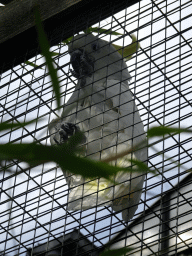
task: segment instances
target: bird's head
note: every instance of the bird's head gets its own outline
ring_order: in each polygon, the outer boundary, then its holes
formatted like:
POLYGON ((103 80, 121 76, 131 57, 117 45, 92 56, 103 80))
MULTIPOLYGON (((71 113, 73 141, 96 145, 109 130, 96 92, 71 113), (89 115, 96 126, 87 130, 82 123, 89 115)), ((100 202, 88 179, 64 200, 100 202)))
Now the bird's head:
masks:
POLYGON ((68 50, 71 57, 71 63, 74 70, 73 75, 80 79, 84 77, 90 77, 94 76, 93 80, 95 81, 99 79, 115 79, 121 81, 126 81, 130 79, 130 75, 127 69, 127 66, 122 57, 113 46, 112 44, 106 41, 101 39, 98 37, 91 34, 79 34, 74 37, 68 46, 68 50))

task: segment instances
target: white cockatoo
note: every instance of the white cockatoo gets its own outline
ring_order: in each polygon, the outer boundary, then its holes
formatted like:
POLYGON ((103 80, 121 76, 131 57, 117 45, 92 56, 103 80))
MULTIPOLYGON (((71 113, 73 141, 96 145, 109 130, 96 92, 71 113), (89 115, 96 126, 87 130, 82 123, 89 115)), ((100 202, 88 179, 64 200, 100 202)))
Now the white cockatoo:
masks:
MULTIPOLYGON (((85 136, 82 142, 85 149, 83 154, 87 157, 98 161, 132 148, 145 139, 145 134, 143 125, 132 94, 129 88, 130 75, 125 62, 122 57, 110 43, 99 38, 91 34, 79 34, 73 38, 68 47, 73 69, 72 73, 78 80, 75 90, 70 98, 63 108, 63 112, 60 118, 53 120, 49 125, 50 140, 52 145, 65 143, 69 137, 79 130, 83 131, 85 136)), ((138 206, 144 181, 144 174, 136 172, 129 173, 119 172, 115 177, 115 185, 104 178, 99 178, 95 180, 86 179, 79 175, 74 175, 63 169, 63 172, 69 187, 68 210, 83 210, 98 206, 111 206, 114 211, 122 212, 122 217, 125 222, 132 218, 138 206)), ((147 147, 118 159, 109 163, 112 165, 126 167, 131 165, 129 159, 137 159, 144 162, 147 158, 147 147)))

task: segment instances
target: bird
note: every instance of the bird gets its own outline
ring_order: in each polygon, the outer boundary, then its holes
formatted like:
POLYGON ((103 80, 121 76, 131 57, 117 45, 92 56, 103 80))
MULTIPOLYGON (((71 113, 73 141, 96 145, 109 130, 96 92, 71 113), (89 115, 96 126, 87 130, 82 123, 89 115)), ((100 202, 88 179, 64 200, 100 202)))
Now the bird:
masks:
MULTIPOLYGON (((68 101, 63 107, 63 111, 60 117, 52 120, 48 127, 49 131, 51 144, 57 146, 67 142, 71 136, 75 134, 79 131, 83 131, 83 137, 80 143, 83 149, 81 155, 96 161, 101 161, 112 155, 121 153, 128 149, 131 149, 146 139, 144 127, 136 105, 134 96, 129 88, 131 77, 126 63, 122 56, 111 43, 91 34, 80 33, 74 36, 68 46, 68 50, 72 67, 71 73, 78 80, 73 93, 68 101)), ((73 174, 66 170, 62 170, 69 188, 68 205, 68 211, 86 210, 97 206, 98 207, 110 206, 117 213, 122 212, 122 219, 126 222, 132 219, 140 201, 145 174, 134 171, 134 166, 131 173, 119 171, 114 178, 115 184, 101 177, 94 180, 84 178, 80 175, 73 174)), ((132 165, 129 160, 134 159, 141 161, 147 161, 147 147, 144 147, 116 160, 111 161, 109 164, 125 168, 132 165)))

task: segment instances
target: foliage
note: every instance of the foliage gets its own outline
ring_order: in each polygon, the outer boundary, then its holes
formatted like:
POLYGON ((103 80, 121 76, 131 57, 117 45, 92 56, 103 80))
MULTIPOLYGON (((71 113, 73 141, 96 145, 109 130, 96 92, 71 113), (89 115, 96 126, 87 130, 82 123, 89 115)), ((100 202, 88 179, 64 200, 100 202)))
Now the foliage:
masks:
POLYGON ((56 69, 54 69, 53 62, 52 60, 50 50, 49 52, 50 47, 44 31, 42 25, 38 9, 38 5, 37 4, 34 8, 34 12, 36 25, 38 34, 39 44, 41 48, 42 52, 46 59, 46 61, 51 79, 52 80, 52 84, 55 94, 58 107, 60 107, 60 91, 58 78, 56 69))
POLYGON ((125 247, 123 248, 117 249, 105 251, 98 256, 112 256, 110 255, 117 256, 122 256, 127 254, 127 253, 132 251, 134 249, 132 248, 125 247))

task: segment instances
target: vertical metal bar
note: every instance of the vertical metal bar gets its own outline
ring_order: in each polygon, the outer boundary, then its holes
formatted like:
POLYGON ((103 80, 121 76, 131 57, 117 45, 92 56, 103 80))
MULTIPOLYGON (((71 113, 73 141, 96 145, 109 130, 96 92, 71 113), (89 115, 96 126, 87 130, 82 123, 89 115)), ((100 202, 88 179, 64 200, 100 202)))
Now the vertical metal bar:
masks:
POLYGON ((168 256, 169 246, 169 233, 170 227, 169 223, 170 219, 170 199, 171 199, 169 194, 168 194, 164 196, 163 195, 162 202, 162 210, 161 215, 162 219, 161 224, 161 228, 162 232, 161 233, 161 237, 160 241, 161 249, 160 255, 168 256))

